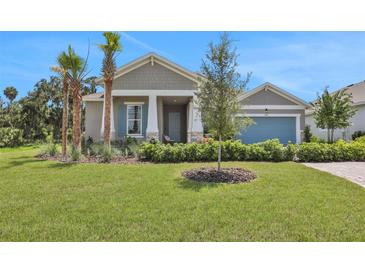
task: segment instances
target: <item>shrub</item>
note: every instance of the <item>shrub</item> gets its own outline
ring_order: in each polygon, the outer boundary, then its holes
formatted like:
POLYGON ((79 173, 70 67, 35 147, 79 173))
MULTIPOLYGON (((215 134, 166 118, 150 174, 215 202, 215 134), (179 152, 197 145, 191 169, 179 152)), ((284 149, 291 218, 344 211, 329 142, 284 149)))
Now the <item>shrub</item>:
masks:
POLYGON ((13 128, 7 127, 3 127, 5 128, 0 128, 0 147, 13 147, 18 146, 23 144, 23 131, 20 129, 13 128))
POLYGON ((73 146, 72 145, 71 152, 71 157, 72 161, 76 162, 80 160, 81 158, 81 152, 73 146))
POLYGON ((111 148, 106 145, 103 145, 101 151, 101 162, 108 163, 112 160, 113 156, 113 153, 111 148))
POLYGON ((360 137, 359 137, 355 139, 355 141, 363 143, 365 143, 365 135, 360 137))
POLYGON ((316 136, 312 136, 310 139, 310 142, 313 143, 325 143, 327 142, 323 139, 316 136))
POLYGON ((360 137, 365 136, 365 131, 355 131, 352 135, 352 140, 355 140, 360 137))
POLYGON ((50 143, 48 143, 45 148, 44 153, 50 156, 55 156, 58 152, 58 147, 56 143, 52 142, 50 143))
POLYGON ((304 142, 310 142, 311 140, 312 134, 310 128, 310 126, 308 125, 306 125, 304 131, 304 142))
POLYGON ((335 143, 331 144, 321 143, 305 143, 301 144, 298 148, 297 157, 299 161, 308 162, 317 162, 340 161, 365 161, 365 142, 355 141, 347 143, 342 140, 340 140, 335 143))
POLYGON ((284 152, 284 158, 288 161, 297 160, 297 157, 298 145, 290 143, 289 143, 286 148, 284 152))
POLYGON ((87 153, 86 142, 85 136, 86 135, 82 134, 81 135, 80 141, 81 153, 85 155, 87 153))
POLYGON ((113 146, 110 148, 102 143, 94 143, 92 144, 91 144, 89 149, 88 149, 90 157, 91 156, 95 156, 100 159, 98 160, 101 162, 108 163, 112 160, 114 156, 119 155, 123 155, 123 151, 120 148, 114 147, 113 146))

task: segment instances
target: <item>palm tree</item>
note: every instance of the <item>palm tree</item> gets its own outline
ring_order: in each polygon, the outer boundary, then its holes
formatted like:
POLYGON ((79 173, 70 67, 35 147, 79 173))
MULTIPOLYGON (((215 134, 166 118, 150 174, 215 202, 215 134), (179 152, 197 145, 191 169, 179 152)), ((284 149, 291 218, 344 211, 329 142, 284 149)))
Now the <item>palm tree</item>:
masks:
POLYGON ((106 40, 106 44, 100 44, 99 48, 103 51, 104 55, 102 68, 102 72, 104 80, 105 88, 104 98, 105 102, 104 127, 104 144, 110 147, 110 141, 111 121, 112 85, 114 76, 116 71, 116 53, 122 51, 122 46, 120 42, 120 37, 119 33, 113 32, 104 32, 103 35, 106 40))
POLYGON ((81 97, 82 84, 86 75, 85 71, 87 62, 87 59, 85 60, 76 54, 70 45, 68 49, 67 57, 69 65, 69 70, 68 75, 70 82, 69 82, 72 93, 73 109, 73 145, 74 149, 78 150, 80 149, 81 133, 81 103, 82 95, 81 97))
POLYGON ((13 122, 13 117, 12 113, 13 111, 13 102, 18 94, 18 92, 16 88, 12 86, 8 86, 10 87, 6 87, 3 92, 7 99, 9 100, 10 104, 8 104, 8 112, 10 116, 9 117, 9 123, 12 128, 14 127, 13 122))
POLYGON ((70 68, 69 56, 68 55, 64 50, 62 53, 58 55, 57 60, 58 66, 55 66, 51 68, 54 71, 60 74, 63 84, 63 104, 62 127, 62 157, 64 161, 66 160, 67 146, 67 137, 68 115, 68 91, 69 81, 68 72, 70 68))
POLYGON ((4 89, 4 94, 10 102, 11 105, 12 103, 16 97, 18 93, 18 92, 15 87, 9 86, 4 89))

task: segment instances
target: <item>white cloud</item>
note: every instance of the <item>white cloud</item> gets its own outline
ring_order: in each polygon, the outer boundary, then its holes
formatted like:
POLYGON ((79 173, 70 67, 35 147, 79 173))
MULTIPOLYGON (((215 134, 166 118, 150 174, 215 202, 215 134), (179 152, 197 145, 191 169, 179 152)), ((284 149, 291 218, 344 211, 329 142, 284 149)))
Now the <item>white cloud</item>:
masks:
POLYGON ((144 49, 150 52, 154 52, 164 56, 169 56, 171 55, 165 52, 155 48, 148 44, 140 40, 125 32, 121 32, 123 38, 124 38, 128 41, 138 46, 139 47, 144 49))

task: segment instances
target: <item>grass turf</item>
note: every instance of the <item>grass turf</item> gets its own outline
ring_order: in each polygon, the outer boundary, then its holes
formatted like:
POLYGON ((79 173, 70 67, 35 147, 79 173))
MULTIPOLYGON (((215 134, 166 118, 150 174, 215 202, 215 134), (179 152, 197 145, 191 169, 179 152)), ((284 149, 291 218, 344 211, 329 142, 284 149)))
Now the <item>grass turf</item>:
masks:
POLYGON ((187 181, 181 177, 181 171, 202 166, 211 166, 215 163, 153 164, 131 165, 101 164, 65 164, 48 161, 43 161, 33 158, 39 149, 30 147, 16 149, 0 149, 0 241, 365 241, 365 190, 359 186, 343 179, 291 162, 276 163, 256 162, 224 162, 223 167, 243 167, 253 170, 259 177, 251 183, 238 185, 210 184, 198 184, 187 181))

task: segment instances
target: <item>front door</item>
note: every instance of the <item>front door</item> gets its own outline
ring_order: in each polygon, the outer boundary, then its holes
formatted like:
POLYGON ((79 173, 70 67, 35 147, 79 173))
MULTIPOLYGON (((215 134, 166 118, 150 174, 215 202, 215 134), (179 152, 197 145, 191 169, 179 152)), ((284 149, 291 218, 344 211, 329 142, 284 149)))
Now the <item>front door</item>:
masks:
POLYGON ((169 112, 168 115, 168 134, 171 139, 177 142, 181 142, 181 113, 179 112, 169 112))

